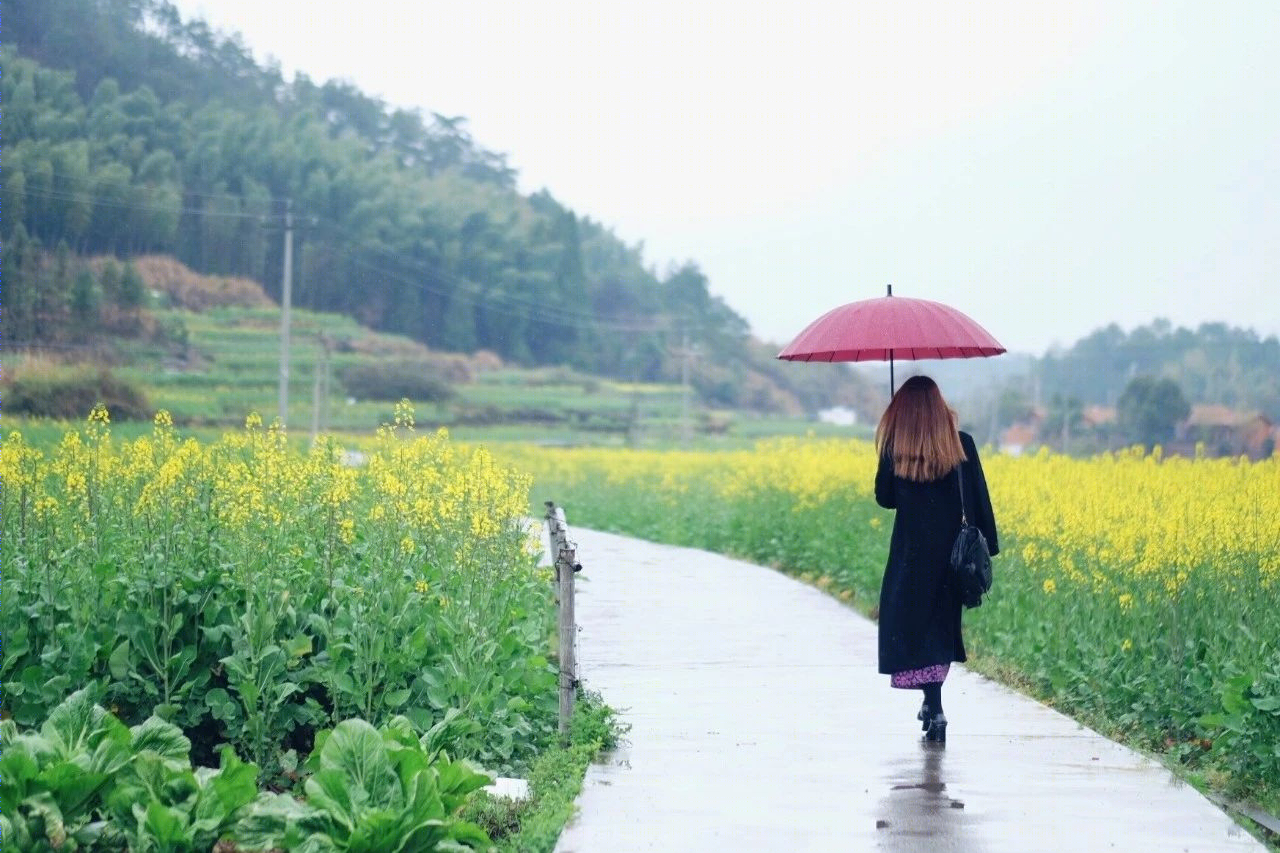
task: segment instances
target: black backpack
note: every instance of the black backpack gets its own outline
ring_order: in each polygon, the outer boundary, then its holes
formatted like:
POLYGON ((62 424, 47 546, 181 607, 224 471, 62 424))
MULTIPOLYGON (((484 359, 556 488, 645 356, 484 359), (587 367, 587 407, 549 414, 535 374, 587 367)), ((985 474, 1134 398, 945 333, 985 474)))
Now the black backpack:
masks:
POLYGON ((991 559, 987 542, 982 532, 976 527, 969 524, 965 507, 963 480, 963 462, 957 469, 960 488, 962 518, 961 528, 953 546, 950 559, 951 568, 959 599, 965 607, 972 608, 980 606, 984 595, 989 592, 993 580, 991 559))

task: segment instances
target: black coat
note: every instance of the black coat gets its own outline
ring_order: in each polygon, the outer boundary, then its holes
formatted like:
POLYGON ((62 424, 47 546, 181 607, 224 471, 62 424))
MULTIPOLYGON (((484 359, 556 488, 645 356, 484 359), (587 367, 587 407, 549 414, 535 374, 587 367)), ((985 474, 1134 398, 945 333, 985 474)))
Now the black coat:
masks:
MULTIPOLYGON (((881 457, 875 483, 876 500, 881 506, 896 510, 888 558, 879 601, 879 672, 890 673, 967 660, 960 626, 962 606, 949 581, 949 555, 960 528, 961 510, 957 472, 953 470, 939 480, 928 482, 911 481, 894 475, 890 458, 881 457)), ((969 521, 984 533, 992 556, 998 552, 997 533, 987 487, 974 441, 968 433, 959 433, 966 460, 962 463, 969 521)))

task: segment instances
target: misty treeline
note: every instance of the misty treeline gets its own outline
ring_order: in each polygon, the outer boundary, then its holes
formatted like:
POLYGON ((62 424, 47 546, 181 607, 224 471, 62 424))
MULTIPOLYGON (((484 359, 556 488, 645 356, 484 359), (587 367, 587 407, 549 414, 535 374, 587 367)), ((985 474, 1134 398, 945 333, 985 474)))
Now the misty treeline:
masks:
POLYGON ((1260 337, 1256 332, 1217 322, 1201 324, 1198 328, 1174 327, 1168 320, 1159 319, 1126 333, 1115 323, 1099 329, 1064 350, 1047 354, 1038 364, 1043 388, 1061 396, 1114 407, 1131 381, 1140 375, 1169 379, 1177 383, 1190 402, 1222 404, 1233 409, 1257 411, 1280 423, 1280 341, 1276 336, 1260 337))
POLYGON ((1067 348, 1056 348, 1040 358, 1028 360, 1023 369, 989 386, 966 388, 962 410, 969 425, 991 441, 998 442, 1001 431, 1013 424, 1036 421, 1040 427, 1039 441, 1061 449, 1088 452, 1135 442, 1150 444, 1172 439, 1176 424, 1189 416, 1192 404, 1214 404, 1228 408, 1241 420, 1260 414, 1274 424, 1280 423, 1280 339, 1217 322, 1202 324, 1196 328, 1176 327, 1167 320, 1159 319, 1127 332, 1114 323, 1097 330, 1067 348))
MULTIPOLYGON (((770 349, 751 342, 745 320, 709 291, 706 277, 693 262, 659 273, 645 266, 640 245, 627 245, 602 225, 567 208, 545 191, 523 196, 503 155, 485 150, 470 137, 463 119, 394 108, 344 82, 317 83, 302 74, 287 82, 276 64, 259 65, 241 39, 216 32, 201 20, 185 21, 166 0, 7 0, 0 94, 4 104, 5 178, 2 197, 7 335, 19 343, 76 331, 71 319, 86 317, 84 267, 66 258, 168 253, 203 274, 244 276, 262 282, 274 299, 280 297, 287 213, 294 223, 294 305, 349 314, 376 329, 409 335, 438 349, 469 352, 485 348, 519 364, 560 364, 636 380, 677 380, 686 351, 698 350, 692 380, 708 401, 775 409, 814 407, 857 394, 862 379, 843 369, 834 376, 777 368, 770 349), (75 270, 71 280, 59 279, 58 269, 75 270)), ((103 299, 101 282, 91 298, 103 299)))

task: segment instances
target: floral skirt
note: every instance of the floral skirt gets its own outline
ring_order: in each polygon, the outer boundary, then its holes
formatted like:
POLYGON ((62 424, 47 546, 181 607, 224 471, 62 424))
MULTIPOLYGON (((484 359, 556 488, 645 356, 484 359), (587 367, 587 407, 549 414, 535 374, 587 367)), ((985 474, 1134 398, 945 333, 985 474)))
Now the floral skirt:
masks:
POLYGON ((896 672, 891 675, 891 687, 905 689, 917 689, 927 684, 940 683, 944 682, 949 670, 949 664, 939 664, 917 669, 896 672))

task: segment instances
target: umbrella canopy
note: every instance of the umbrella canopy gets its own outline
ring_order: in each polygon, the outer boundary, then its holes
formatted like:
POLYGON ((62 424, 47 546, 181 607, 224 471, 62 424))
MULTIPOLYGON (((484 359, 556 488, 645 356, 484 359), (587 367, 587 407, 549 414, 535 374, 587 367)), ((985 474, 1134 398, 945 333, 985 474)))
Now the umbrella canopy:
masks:
POLYGON ((891 365, 894 359, 939 359, 993 356, 1007 351, 986 330, 960 311, 944 304, 927 300, 893 296, 890 286, 888 296, 850 303, 831 310, 814 321, 777 355, 782 360, 823 362, 889 360, 891 365))
POLYGON ((887 296, 847 304, 829 311, 813 322, 779 353, 778 359, 801 361, 862 361, 898 359, 938 359, 992 356, 1007 351, 986 330, 958 310, 937 302, 911 298, 887 296))

